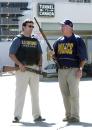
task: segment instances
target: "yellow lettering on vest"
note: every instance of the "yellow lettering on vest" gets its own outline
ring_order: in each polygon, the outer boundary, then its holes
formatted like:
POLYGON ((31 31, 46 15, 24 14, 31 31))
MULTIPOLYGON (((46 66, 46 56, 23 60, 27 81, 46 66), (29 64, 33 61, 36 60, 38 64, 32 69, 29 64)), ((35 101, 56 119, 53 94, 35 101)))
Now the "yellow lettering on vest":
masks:
POLYGON ((22 42, 23 46, 30 47, 35 47, 37 45, 36 41, 23 41, 23 44, 22 42))
POLYGON ((73 43, 63 43, 59 45, 58 46, 58 54, 72 54, 73 52, 73 43))
POLYGON ((64 54, 65 52, 64 48, 64 44, 60 44, 59 46, 58 44, 58 54, 64 54))

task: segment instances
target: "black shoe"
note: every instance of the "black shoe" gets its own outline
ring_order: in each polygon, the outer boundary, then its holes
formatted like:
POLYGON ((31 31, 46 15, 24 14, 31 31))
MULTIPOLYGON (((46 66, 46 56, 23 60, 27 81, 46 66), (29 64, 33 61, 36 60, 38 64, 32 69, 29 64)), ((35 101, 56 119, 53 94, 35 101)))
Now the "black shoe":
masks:
POLYGON ((45 121, 45 119, 40 116, 38 118, 34 119, 34 122, 38 122, 45 121))
POLYGON ((76 117, 72 117, 67 121, 70 123, 76 123, 80 122, 79 119, 75 118, 76 117))
POLYGON ((15 123, 19 123, 19 120, 16 116, 12 122, 15 123))
POLYGON ((65 117, 63 120, 63 122, 69 121, 70 117, 65 117))

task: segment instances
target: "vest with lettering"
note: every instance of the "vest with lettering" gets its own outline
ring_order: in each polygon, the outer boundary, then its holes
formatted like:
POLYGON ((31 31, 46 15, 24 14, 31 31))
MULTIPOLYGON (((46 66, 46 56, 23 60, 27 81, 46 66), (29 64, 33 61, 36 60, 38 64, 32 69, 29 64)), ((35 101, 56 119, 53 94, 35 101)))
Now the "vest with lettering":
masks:
POLYGON ((77 49, 77 39, 75 35, 72 35, 70 38, 64 37, 57 40, 56 42, 57 48, 56 46, 55 52, 56 58, 60 66, 73 67, 79 67, 79 61, 80 63, 77 51, 78 47, 77 49))
POLYGON ((16 56, 20 62, 24 63, 22 64, 31 65, 38 65, 40 55, 38 49, 38 45, 37 47, 38 43, 38 40, 36 38, 30 37, 26 37, 23 35, 19 35, 17 36, 21 41, 21 43, 19 48, 16 54, 16 56))

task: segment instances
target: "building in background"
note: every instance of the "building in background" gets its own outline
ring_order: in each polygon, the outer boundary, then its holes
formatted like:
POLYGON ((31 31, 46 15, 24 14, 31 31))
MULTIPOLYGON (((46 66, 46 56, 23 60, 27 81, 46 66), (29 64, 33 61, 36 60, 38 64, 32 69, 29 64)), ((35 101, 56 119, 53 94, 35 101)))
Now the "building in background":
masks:
POLYGON ((0 41, 4 41, 13 39, 15 36, 16 35, 19 33, 19 18, 20 20, 22 16, 23 18, 23 12, 26 10, 28 10, 28 2, 26 1, 21 0, 23 1, 18 0, 20 1, 14 0, 13 1, 11 0, 6 1, 8 0, 0 0, 0 41))

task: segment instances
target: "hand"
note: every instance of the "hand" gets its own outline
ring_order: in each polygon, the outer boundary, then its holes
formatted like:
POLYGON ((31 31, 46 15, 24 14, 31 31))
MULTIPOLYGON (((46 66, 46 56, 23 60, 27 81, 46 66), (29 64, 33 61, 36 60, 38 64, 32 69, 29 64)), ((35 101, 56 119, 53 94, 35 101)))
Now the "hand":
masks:
POLYGON ((50 58, 54 59, 53 58, 55 53, 53 52, 55 51, 49 50, 48 55, 49 53, 50 58))
POLYGON ((42 72, 42 67, 43 66, 39 65, 39 71, 42 72))
POLYGON ((54 55, 55 54, 53 50, 50 50, 51 55, 54 55))
POLYGON ((77 78, 81 78, 82 76, 82 69, 81 71, 78 67, 78 70, 76 72, 76 76, 77 78))
POLYGON ((25 65, 21 64, 20 63, 19 67, 22 72, 24 72, 26 70, 25 65))

